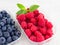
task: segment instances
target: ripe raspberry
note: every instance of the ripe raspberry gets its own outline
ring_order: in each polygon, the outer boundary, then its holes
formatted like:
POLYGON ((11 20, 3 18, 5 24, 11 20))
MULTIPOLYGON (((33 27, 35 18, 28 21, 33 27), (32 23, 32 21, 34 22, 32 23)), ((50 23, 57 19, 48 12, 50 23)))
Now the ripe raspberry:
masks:
POLYGON ((28 28, 32 28, 30 27, 33 26, 33 23, 29 23, 27 24, 28 28))
POLYGON ((40 42, 44 40, 44 36, 38 31, 37 31, 34 33, 37 38, 37 42, 40 42))
POLYGON ((41 13, 39 13, 38 17, 37 17, 39 21, 41 18, 44 18, 44 15, 41 13))
POLYGON ((39 19, 38 24, 39 26, 44 27, 45 25, 45 20, 43 19, 39 19))
POLYGON ((34 13, 32 12, 30 12, 26 14, 26 18, 30 19, 34 17, 34 13))
POLYGON ((26 29, 25 32, 28 37, 32 36, 31 35, 31 33, 30 29, 26 29))
POLYGON ((38 16, 39 12, 38 10, 35 10, 34 13, 35 16, 38 16))
POLYGON ((27 28, 27 23, 24 21, 22 21, 21 24, 22 28, 25 29, 27 28))
POLYGON ((37 27, 33 25, 31 28, 31 31, 34 32, 38 30, 38 28, 37 27))
POLYGON ((30 38, 30 40, 31 40, 36 42, 36 38, 33 34, 30 38))
POLYGON ((40 42, 45 40, 43 35, 39 36, 41 37, 37 37, 37 42, 40 42))
POLYGON ((50 36, 48 35, 46 35, 45 38, 46 39, 50 38, 50 36))
POLYGON ((46 30, 45 26, 44 28, 40 28, 40 32, 45 35, 47 30, 46 30))
POLYGON ((26 19, 25 14, 19 14, 21 15, 17 16, 17 19, 19 22, 27 20, 26 19))
POLYGON ((48 35, 51 36, 53 35, 53 33, 52 29, 48 29, 47 32, 48 35))
POLYGON ((30 22, 31 20, 31 23, 36 24, 36 19, 35 18, 31 18, 30 22))
POLYGON ((53 26, 51 22, 47 22, 46 25, 48 29, 51 29, 53 26))

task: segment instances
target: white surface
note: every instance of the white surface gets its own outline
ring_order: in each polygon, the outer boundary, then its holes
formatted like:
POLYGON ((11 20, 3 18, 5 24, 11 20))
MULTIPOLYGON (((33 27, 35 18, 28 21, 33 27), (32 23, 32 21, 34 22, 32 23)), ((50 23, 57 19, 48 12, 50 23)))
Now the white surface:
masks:
MULTIPOLYGON (((60 45, 60 12, 59 14, 60 10, 60 4, 59 6, 60 2, 59 0, 0 0, 0 9, 6 9, 10 11, 13 15, 14 19, 15 17, 16 14, 14 14, 18 11, 16 10, 19 10, 16 5, 17 3, 21 3, 25 5, 27 7, 28 7, 33 4, 37 4, 40 5, 39 11, 40 10, 42 10, 40 11, 44 13, 47 18, 48 16, 49 21, 50 19, 54 25, 56 31, 55 36, 55 37, 51 40, 52 41, 47 44, 43 44, 46 45, 60 45)), ((29 40, 26 40, 25 36, 23 34, 19 41, 13 44, 14 45, 34 45, 32 44, 31 44, 27 41, 29 40)))

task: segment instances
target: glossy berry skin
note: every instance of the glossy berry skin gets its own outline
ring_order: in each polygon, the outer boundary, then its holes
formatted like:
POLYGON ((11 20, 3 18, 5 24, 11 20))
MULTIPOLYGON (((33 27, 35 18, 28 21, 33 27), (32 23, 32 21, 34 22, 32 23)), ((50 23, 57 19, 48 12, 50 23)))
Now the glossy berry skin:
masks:
POLYGON ((0 37, 3 35, 1 29, 0 30, 0 37))
POLYGON ((33 26, 33 23, 29 23, 27 24, 28 28, 32 28, 30 27, 33 26))

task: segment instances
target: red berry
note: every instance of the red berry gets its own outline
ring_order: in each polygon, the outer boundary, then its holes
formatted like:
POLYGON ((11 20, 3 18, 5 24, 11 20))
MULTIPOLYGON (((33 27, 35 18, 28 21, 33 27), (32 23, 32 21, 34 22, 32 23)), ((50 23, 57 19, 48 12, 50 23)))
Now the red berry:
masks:
POLYGON ((31 31, 34 32, 38 30, 38 28, 37 27, 33 25, 32 27, 31 25, 31 31))
POLYGON ((35 16, 38 16, 39 12, 38 10, 35 10, 34 13, 35 16))
POLYGON ((28 28, 32 28, 30 27, 33 26, 33 23, 29 23, 27 24, 28 28))
POLYGON ((24 21, 22 21, 21 24, 22 28, 25 29, 27 28, 27 23, 24 21))
POLYGON ((46 25, 48 29, 51 29, 53 26, 51 22, 47 22, 46 25))
POLYGON ((50 38, 50 36, 48 35, 46 35, 45 38, 46 39, 50 38))
POLYGON ((26 18, 30 19, 34 17, 34 13, 32 12, 30 12, 26 14, 26 18))
POLYGON ((38 17, 37 17, 39 21, 41 18, 44 18, 44 15, 41 13, 39 13, 38 17))
POLYGON ((45 35, 47 30, 46 30, 45 26, 44 28, 40 28, 40 32, 45 35))
POLYGON ((31 20, 31 23, 36 24, 36 19, 35 18, 31 18, 30 22, 31 20))
POLYGON ((40 42, 45 40, 43 35, 39 36, 41 37, 37 37, 37 42, 40 42))
POLYGON ((44 40, 44 36, 38 31, 36 31, 35 34, 37 38, 37 42, 40 42, 44 40))
POLYGON ((18 21, 25 21, 26 19, 25 14, 20 14, 17 18, 18 21))
POLYGON ((26 29, 25 32, 28 37, 32 36, 31 35, 31 33, 30 29, 26 29))
POLYGON ((38 24, 39 26, 44 27, 45 25, 45 20, 43 19, 39 19, 38 24))
POLYGON ((31 40, 36 42, 36 38, 33 34, 30 38, 30 40, 31 40))
POLYGON ((53 35, 53 33, 52 29, 48 29, 47 32, 48 35, 51 36, 53 35))

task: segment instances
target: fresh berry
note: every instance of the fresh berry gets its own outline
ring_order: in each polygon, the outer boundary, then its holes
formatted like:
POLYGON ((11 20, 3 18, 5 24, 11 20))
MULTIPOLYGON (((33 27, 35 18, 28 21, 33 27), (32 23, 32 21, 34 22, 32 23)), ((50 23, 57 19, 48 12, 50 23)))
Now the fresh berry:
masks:
POLYGON ((34 32, 38 30, 37 26, 33 25, 32 27, 31 25, 31 31, 34 32))
POLYGON ((4 22, 0 22, 0 25, 3 26, 6 24, 4 22))
POLYGON ((7 40, 3 37, 0 37, 0 44, 4 44, 6 41, 7 40))
POLYGON ((27 28, 27 24, 24 20, 22 23, 21 21, 21 25, 23 29, 27 28))
POLYGON ((32 12, 30 12, 26 14, 26 18, 30 19, 33 18, 34 18, 34 13, 32 12))
POLYGON ((26 19, 25 14, 21 14, 17 17, 18 21, 25 21, 26 19))
POLYGON ((46 35, 45 38, 46 39, 50 38, 50 36, 48 35, 46 35))
POLYGON ((1 29, 0 30, 0 37, 3 35, 1 29))
POLYGON ((27 24, 28 28, 32 28, 30 27, 33 26, 33 23, 29 23, 27 24))
POLYGON ((47 30, 46 30, 45 26, 44 28, 40 28, 40 32, 45 35, 47 30))
POLYGON ((51 22, 47 22, 46 25, 48 29, 51 29, 53 26, 51 22))
POLYGON ((28 37, 32 36, 31 35, 31 30, 30 29, 26 29, 25 32, 28 37))
POLYGON ((31 23, 36 24, 36 19, 35 18, 31 18, 31 23))
POLYGON ((3 26, 2 29, 2 31, 6 31, 7 30, 6 26, 3 26))
POLYGON ((30 38, 30 40, 31 40, 36 42, 36 38, 33 34, 30 38))

